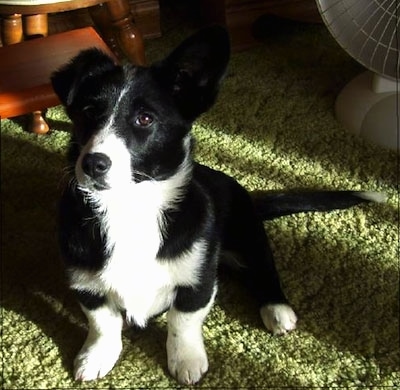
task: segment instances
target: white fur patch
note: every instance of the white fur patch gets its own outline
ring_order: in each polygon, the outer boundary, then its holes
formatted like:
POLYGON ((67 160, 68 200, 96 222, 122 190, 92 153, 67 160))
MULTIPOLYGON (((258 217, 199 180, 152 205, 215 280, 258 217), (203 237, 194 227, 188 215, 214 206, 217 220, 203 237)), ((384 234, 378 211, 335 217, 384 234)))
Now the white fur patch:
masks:
POLYGON ((120 313, 108 307, 102 307, 98 309, 89 311, 82 307, 89 321, 89 332, 85 342, 74 362, 74 376, 76 380, 87 381, 103 377, 112 369, 118 359, 122 349, 121 332, 123 322, 120 313))
POLYGON ((366 200, 378 203, 383 203, 387 202, 388 196, 387 198, 387 194, 379 192, 370 191, 366 191, 364 192, 356 192, 355 194, 359 197, 366 200))
POLYGON ((168 367, 171 374, 180 382, 184 384, 189 385, 197 383, 208 370, 208 360, 204 344, 202 332, 202 325, 213 304, 216 292, 216 286, 213 295, 208 304, 203 308, 195 312, 181 312, 172 307, 168 313, 168 332, 167 345, 168 367))
POLYGON ((297 317, 293 310, 289 305, 285 304, 270 304, 263 306, 260 310, 261 317, 266 328, 274 335, 282 335, 296 328, 297 317))

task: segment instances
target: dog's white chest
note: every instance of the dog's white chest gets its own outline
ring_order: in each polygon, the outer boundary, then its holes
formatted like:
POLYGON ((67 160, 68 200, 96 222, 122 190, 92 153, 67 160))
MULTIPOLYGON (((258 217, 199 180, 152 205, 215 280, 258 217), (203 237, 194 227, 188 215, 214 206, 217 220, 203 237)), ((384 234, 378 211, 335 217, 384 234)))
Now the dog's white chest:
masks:
MULTIPOLYGON (((118 250, 115 251, 112 259, 102 273, 101 282, 108 291, 107 297, 118 306, 126 310, 127 317, 140 326, 145 326, 149 318, 167 309, 172 305, 176 295, 177 286, 195 286, 199 281, 199 275, 206 249, 206 245, 201 239, 193 244, 189 250, 172 259, 157 259, 155 255, 139 257, 137 262, 132 256, 119 257, 118 250)), ((134 250, 133 255, 138 254, 134 250)))
POLYGON ((101 228, 105 238, 109 257, 103 269, 97 272, 76 270, 71 273, 71 284, 73 288, 87 290, 105 296, 116 308, 125 310, 128 317, 140 326, 144 326, 149 318, 169 308, 174 300, 177 286, 190 286, 196 284, 198 280, 198 272, 205 249, 205 244, 200 241, 193 244, 192 248, 173 259, 157 259, 157 255, 162 243, 162 234, 160 226, 163 226, 161 213, 162 207, 162 198, 152 191, 144 191, 138 195, 114 199, 104 195, 97 203, 101 218, 101 228))
POLYGON ((174 297, 174 282, 167 268, 165 267, 156 260, 156 251, 153 250, 151 243, 141 242, 133 240, 130 247, 130 251, 126 251, 117 244, 109 261, 107 266, 101 273, 100 280, 107 292, 107 298, 112 301, 115 305, 126 310, 127 318, 134 321, 138 326, 144 326, 148 318, 166 309, 172 304, 174 297))
POLYGON ((107 292, 108 299, 113 301, 116 305, 126 310, 127 316, 133 320, 139 325, 144 326, 149 317, 165 309, 172 303, 174 296, 174 283, 168 270, 156 259, 157 253, 161 245, 160 218, 160 207, 154 198, 148 195, 147 199, 140 198, 130 207, 124 207, 119 203, 109 206, 105 215, 107 228, 106 234, 107 242, 110 252, 110 257, 105 268, 100 273, 100 280, 107 292))

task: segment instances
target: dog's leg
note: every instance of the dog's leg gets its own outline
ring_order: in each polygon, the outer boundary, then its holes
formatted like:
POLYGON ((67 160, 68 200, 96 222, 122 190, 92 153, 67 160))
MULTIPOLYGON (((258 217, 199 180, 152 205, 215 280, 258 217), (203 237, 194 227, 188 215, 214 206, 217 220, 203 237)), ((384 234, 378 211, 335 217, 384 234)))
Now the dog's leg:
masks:
POLYGON ((244 273, 248 279, 248 283, 255 296, 258 300, 260 307, 260 312, 261 318, 266 328, 274 335, 282 335, 295 329, 297 320, 296 314, 290 306, 286 297, 282 290, 278 273, 275 266, 272 252, 269 247, 265 234, 264 229, 260 229, 259 234, 265 237, 262 239, 253 239, 251 250, 247 252, 246 256, 250 255, 246 262, 248 267, 244 273))
POLYGON ((270 248, 263 224, 256 216, 252 202, 247 193, 241 187, 237 187, 234 194, 230 218, 227 222, 223 248, 239 255, 238 261, 231 264, 234 268, 239 267, 246 284, 257 300, 260 308, 260 314, 263 322, 267 329, 275 335, 281 335, 295 329, 297 319, 284 294, 281 287, 278 273, 276 269, 272 252, 270 248))
POLYGON ((94 309, 89 309, 85 306, 81 305, 84 312, 88 319, 89 331, 85 342, 77 356, 74 363, 74 375, 76 380, 88 381, 103 377, 112 369, 119 357, 122 347, 121 333, 123 322, 121 314, 113 308, 105 304, 94 309))
POLYGON ((248 268, 246 273, 251 289, 258 300, 260 307, 260 314, 263 322, 267 329, 274 335, 282 335, 290 331, 295 329, 297 320, 296 315, 286 299, 281 287, 278 274, 275 266, 272 253, 265 238, 265 242, 261 245, 259 240, 254 240, 251 252, 251 260, 247 260, 248 268))
MULTIPOLYGON (((208 370, 208 361, 206 351, 204 345, 202 331, 202 325, 213 304, 216 292, 216 287, 214 287, 211 297, 205 306, 195 311, 188 311, 179 309, 175 306, 170 309, 168 313, 168 331, 167 344, 168 366, 170 373, 181 383, 188 385, 197 383, 208 370)), ((190 288, 185 288, 183 293, 178 291, 178 294, 185 294, 185 305, 197 294, 193 290, 189 293, 190 288)))
POLYGON ((277 271, 276 271, 271 253, 266 253, 259 248, 261 252, 255 251, 253 247, 251 260, 245 260, 249 267, 241 272, 245 277, 247 285, 258 301, 260 309, 261 318, 266 328, 274 335, 282 335, 288 333, 296 328, 297 316, 289 304, 281 288, 277 271))
MULTIPOLYGON (((297 320, 296 314, 289 304, 282 290, 278 274, 274 262, 273 256, 265 236, 265 240, 254 240, 250 252, 251 258, 246 261, 248 268, 244 273, 248 279, 247 283, 259 302, 261 319, 268 330, 274 335, 282 335, 295 329, 297 320)), ((265 235, 264 230, 261 234, 265 235)))

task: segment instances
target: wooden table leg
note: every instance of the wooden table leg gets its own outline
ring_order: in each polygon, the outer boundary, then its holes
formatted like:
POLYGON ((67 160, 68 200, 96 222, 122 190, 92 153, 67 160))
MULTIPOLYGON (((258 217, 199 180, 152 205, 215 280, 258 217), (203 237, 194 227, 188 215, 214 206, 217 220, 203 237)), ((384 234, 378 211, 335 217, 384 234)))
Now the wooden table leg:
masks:
MULTIPOLYGON (((40 37, 46 37, 48 34, 48 14, 34 14, 32 15, 23 15, 23 27, 25 39, 32 39, 40 37)), ((29 125, 28 126, 28 130, 36 134, 46 134, 49 130, 49 126, 44 116, 46 111, 34 111, 31 116, 29 125)))
POLYGON ((116 32, 117 40, 123 52, 131 62, 137 65, 146 65, 143 39, 140 31, 134 23, 128 0, 111 0, 105 3, 108 10, 111 22, 116 32))
POLYGON ((25 37, 29 39, 39 37, 46 37, 48 34, 48 14, 36 14, 34 15, 23 15, 23 28, 25 37))
POLYGON ((23 35, 22 18, 21 14, 15 14, 11 15, 1 15, 1 37, 3 45, 9 45, 21 42, 23 41, 23 35))
POLYGON ((45 111, 33 111, 31 119, 30 117, 29 130, 30 131, 36 134, 46 134, 49 130, 49 126, 44 118, 44 115, 45 111))

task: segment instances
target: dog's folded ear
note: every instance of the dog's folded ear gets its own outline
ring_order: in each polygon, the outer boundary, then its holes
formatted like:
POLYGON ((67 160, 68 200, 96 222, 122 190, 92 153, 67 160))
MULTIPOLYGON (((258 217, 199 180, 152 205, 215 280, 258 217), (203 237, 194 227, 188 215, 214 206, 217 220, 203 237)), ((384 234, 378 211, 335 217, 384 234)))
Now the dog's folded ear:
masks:
POLYGON ((230 55, 230 43, 229 36, 225 28, 218 26, 213 26, 201 30, 188 38, 171 53, 165 60, 153 65, 154 73, 159 81, 172 95, 181 113, 186 119, 193 120, 199 115, 207 110, 214 102, 220 87, 221 81, 225 75, 230 55))
POLYGON ((91 48, 82 51, 68 63, 52 74, 51 79, 53 88, 63 105, 68 106, 72 103, 77 87, 83 83, 86 80, 100 75, 115 68, 116 66, 113 59, 99 49, 95 48, 91 48))

